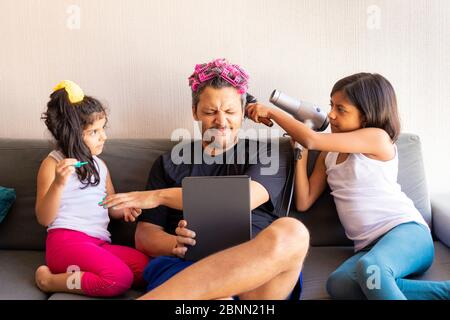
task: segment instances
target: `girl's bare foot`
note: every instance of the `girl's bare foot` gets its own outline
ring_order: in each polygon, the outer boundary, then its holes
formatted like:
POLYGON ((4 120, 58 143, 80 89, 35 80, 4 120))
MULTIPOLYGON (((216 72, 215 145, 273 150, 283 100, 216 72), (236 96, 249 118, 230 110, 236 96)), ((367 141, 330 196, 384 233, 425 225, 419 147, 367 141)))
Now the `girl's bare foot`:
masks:
POLYGON ((50 292, 50 288, 49 287, 51 278, 53 275, 50 270, 46 265, 41 265, 43 266, 38 267, 35 273, 35 279, 36 283, 40 290, 44 292, 50 292))

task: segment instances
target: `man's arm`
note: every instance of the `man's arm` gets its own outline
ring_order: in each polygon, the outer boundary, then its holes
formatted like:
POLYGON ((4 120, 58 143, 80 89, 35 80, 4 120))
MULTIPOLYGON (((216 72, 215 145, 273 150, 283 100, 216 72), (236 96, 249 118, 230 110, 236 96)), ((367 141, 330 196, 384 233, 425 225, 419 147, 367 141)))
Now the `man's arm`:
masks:
POLYGON ((112 208, 115 210, 120 210, 126 208, 130 208, 151 209, 163 205, 178 210, 182 210, 182 193, 181 188, 169 188, 156 190, 140 191, 124 193, 120 193, 109 195, 103 200, 102 204, 108 208, 112 208))
MULTIPOLYGON (((132 208, 151 209, 161 205, 178 210, 183 210, 182 197, 182 188, 178 187, 155 190, 125 193, 120 193, 107 196, 102 204, 109 208, 114 207, 115 210, 119 210, 125 208, 132 208)), ((251 181, 250 187, 251 189, 251 210, 255 209, 269 200, 269 195, 266 189, 259 183, 255 181, 251 181)))
POLYGON ((139 222, 137 228, 135 235, 135 240, 136 248, 149 256, 157 257, 158 256, 166 256, 170 255, 183 258, 187 250, 187 246, 192 246, 196 244, 195 237, 195 233, 187 228, 187 222, 184 220, 180 220, 175 231, 176 235, 172 235, 165 232, 161 226, 146 222, 139 222))
POLYGON ((171 235, 164 231, 162 227, 151 223, 140 221, 142 222, 138 222, 135 234, 135 245, 138 250, 149 256, 155 257, 165 255, 172 255, 172 252, 175 247, 177 243, 175 235, 171 235))
POLYGON ((182 210, 183 207, 182 202, 182 188, 178 187, 172 187, 174 188, 169 188, 157 190, 155 190, 159 205, 163 205, 173 209, 180 210, 182 210))
MULTIPOLYGON (((169 188, 167 189, 156 190, 159 205, 163 205, 177 210, 183 210, 182 197, 182 188, 169 188)), ((254 181, 251 181, 250 186, 251 210, 255 209, 269 200, 269 195, 265 187, 258 182, 254 181)))

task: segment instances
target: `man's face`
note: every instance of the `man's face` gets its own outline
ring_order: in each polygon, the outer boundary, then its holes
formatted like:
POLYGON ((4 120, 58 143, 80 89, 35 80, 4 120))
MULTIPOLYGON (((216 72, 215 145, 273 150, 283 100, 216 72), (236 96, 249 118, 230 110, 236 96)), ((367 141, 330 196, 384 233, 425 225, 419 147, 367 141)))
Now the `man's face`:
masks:
POLYGON ((204 147, 208 146, 212 147, 218 151, 227 149, 234 145, 237 141, 237 135, 242 124, 244 114, 242 108, 241 96, 236 89, 232 87, 228 87, 217 89, 210 87, 205 87, 199 97, 199 102, 197 107, 193 106, 193 114, 195 121, 200 121, 204 147))

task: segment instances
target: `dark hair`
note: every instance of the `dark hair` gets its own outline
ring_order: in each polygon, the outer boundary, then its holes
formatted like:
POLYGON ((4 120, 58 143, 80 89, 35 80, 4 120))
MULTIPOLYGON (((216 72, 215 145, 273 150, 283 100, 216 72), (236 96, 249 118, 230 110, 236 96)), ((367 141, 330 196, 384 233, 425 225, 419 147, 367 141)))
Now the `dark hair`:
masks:
MULTIPOLYGON (((221 89, 227 87, 232 87, 234 86, 224 79, 220 77, 215 77, 207 81, 201 83, 196 91, 192 91, 192 105, 195 110, 196 110, 198 104, 200 99, 200 96, 203 91, 206 87, 211 87, 215 89, 221 89)), ((241 95, 241 99, 242 111, 244 108, 247 94, 245 93, 241 95)))
POLYGON ((105 109, 97 99, 86 95, 81 102, 73 103, 70 102, 65 88, 53 92, 50 96, 50 100, 47 105, 47 111, 42 114, 41 119, 45 120, 45 124, 55 139, 57 144, 57 148, 62 151, 65 157, 78 159, 79 161, 88 162, 88 164, 76 169, 77 176, 86 189, 89 185, 95 186, 99 184, 100 180, 100 176, 92 155, 89 149, 85 144, 83 140, 83 131, 87 126, 93 124, 97 119, 107 118, 105 109), (94 176, 94 181, 91 180, 94 176))
POLYGON ((363 73, 358 73, 339 80, 332 89, 330 96, 332 96, 339 91, 343 92, 351 103, 358 108, 365 118, 365 127, 381 128, 387 132, 393 142, 396 141, 400 132, 400 121, 397 106, 397 102, 395 92, 390 82, 385 78, 379 74, 363 73))

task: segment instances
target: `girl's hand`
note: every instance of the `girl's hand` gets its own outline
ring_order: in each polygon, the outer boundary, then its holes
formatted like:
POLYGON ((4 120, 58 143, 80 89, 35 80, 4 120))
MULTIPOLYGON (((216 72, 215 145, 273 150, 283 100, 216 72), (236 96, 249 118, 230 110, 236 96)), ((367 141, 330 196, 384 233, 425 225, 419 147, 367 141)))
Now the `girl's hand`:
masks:
POLYGON ((271 117, 270 110, 272 109, 268 107, 258 103, 254 103, 256 104, 250 104, 246 109, 247 116, 252 120, 257 123, 259 123, 265 121, 260 118, 270 119, 271 117))
POLYGON ((148 209, 154 208, 158 206, 157 198, 154 191, 140 191, 138 192, 120 193, 109 195, 99 204, 105 208, 113 208, 114 210, 118 210, 127 208, 131 208, 148 209))
POLYGON ((176 246, 172 249, 172 254, 180 258, 184 258, 185 255, 188 249, 189 248, 185 245, 194 246, 196 243, 195 239, 196 233, 186 228, 187 226, 187 221, 185 220, 180 220, 178 226, 175 231, 175 232, 177 236, 176 238, 177 242, 176 246))
POLYGON ((125 208, 124 211, 124 221, 127 222, 135 222, 137 217, 142 213, 142 209, 136 208, 125 208))
POLYGON ((55 171, 55 176, 54 183, 59 186, 62 187, 66 185, 69 178, 75 171, 75 167, 73 166, 79 161, 76 159, 70 158, 66 158, 66 159, 59 161, 56 166, 55 171))

